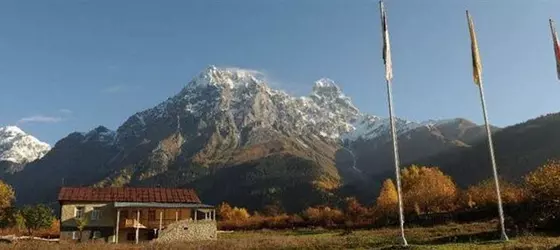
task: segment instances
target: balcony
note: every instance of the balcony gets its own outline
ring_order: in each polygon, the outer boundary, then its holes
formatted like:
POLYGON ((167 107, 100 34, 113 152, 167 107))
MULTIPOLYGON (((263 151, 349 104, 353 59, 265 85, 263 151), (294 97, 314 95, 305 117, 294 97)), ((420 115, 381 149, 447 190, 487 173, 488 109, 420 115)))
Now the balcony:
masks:
POLYGON ((214 220, 214 210, 183 208, 162 209, 160 208, 126 208, 117 210, 117 216, 119 216, 119 221, 118 223, 120 228, 158 229, 167 227, 168 225, 176 222, 177 221, 189 220, 193 221, 204 220, 214 220))
MULTIPOLYGON (((122 219, 119 224, 120 228, 137 228, 135 227, 142 228, 159 228, 160 224, 160 220, 157 219, 155 220, 140 219, 140 221, 139 221, 135 219, 122 219)), ((176 222, 176 220, 174 219, 162 219, 161 222, 161 226, 164 227, 172 223, 176 222)))

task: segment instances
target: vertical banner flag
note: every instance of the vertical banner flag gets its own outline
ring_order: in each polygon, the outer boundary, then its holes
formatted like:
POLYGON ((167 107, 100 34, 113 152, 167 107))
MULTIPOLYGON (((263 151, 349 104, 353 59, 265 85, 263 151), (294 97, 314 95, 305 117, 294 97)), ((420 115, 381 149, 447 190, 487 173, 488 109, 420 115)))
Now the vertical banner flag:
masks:
POLYGON ((485 124, 488 141, 490 158, 492 166, 494 180, 498 204, 499 217, 500 221, 501 233, 501 239, 507 241, 508 239, 505 229, 505 223, 502 202, 499 183, 497 169, 493 147, 492 136, 488 119, 487 111, 485 101, 482 80, 482 68, 478 45, 475 32, 474 27, 473 21, 468 11, 466 11, 467 18, 468 22, 471 41, 472 62, 473 66, 473 75, 474 81, 478 86, 481 103, 485 124))
POLYGON ((406 246, 408 245, 405 237, 404 230, 404 217, 402 197, 401 187, 400 170, 399 158, 397 140, 395 125, 395 121, 393 113, 392 102, 392 98, 391 81, 393 77, 392 68, 392 64, 388 30, 386 14, 384 6, 383 1, 380 1, 381 21, 382 26, 383 46, 383 58, 385 65, 385 75, 387 87, 387 91, 389 111, 390 120, 391 132, 393 147, 394 160, 397 189, 398 203, 400 227, 401 231, 401 237, 403 245, 406 246))
POLYGON ((381 17, 382 26, 383 46, 383 58, 385 66, 385 77, 387 81, 391 81, 393 77, 392 69, 392 65, 391 50, 389 40, 389 33, 387 23, 386 13, 384 7, 384 5, 382 1, 380 1, 381 17))
POLYGON ((479 51, 478 44, 474 27, 473 21, 468 11, 467 12, 467 16, 471 41, 472 61, 474 82, 479 86, 482 82, 482 68, 480 56, 479 51))
POLYGON ((556 64, 557 74, 557 75, 560 80, 560 46, 557 33, 555 29, 554 22, 551 18, 549 21, 551 30, 553 43, 553 47, 555 55, 556 64))

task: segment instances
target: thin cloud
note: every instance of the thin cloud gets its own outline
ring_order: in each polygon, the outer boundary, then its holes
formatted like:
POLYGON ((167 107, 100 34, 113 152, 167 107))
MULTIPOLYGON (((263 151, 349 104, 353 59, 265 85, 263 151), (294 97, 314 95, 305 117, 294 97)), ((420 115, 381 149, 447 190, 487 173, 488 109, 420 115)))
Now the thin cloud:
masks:
POLYGON ((271 78, 269 73, 267 71, 263 70, 259 70, 243 68, 231 66, 226 66, 221 68, 228 71, 234 71, 241 72, 246 74, 250 74, 254 76, 259 79, 264 80, 268 86, 275 88, 279 88, 283 85, 279 82, 271 78))
POLYGON ((258 76, 266 76, 266 73, 262 71, 250 69, 241 68, 237 67, 224 67, 223 69, 227 71, 235 71, 242 72, 255 75, 258 76))
POLYGON ((24 117, 17 121, 17 124, 37 123, 57 123, 62 121, 63 120, 62 117, 51 116, 39 115, 34 115, 36 116, 24 117))
POLYGON ((71 110, 67 109, 59 109, 59 111, 58 109, 59 113, 66 114, 64 115, 69 115, 73 113, 71 110))

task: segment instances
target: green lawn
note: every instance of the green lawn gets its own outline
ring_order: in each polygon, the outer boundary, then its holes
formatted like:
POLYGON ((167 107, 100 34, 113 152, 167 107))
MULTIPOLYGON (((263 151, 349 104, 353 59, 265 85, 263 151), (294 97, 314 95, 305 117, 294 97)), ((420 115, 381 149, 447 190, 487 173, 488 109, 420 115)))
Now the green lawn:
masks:
MULTIPOLYGON (((226 250, 241 249, 401 249, 397 229, 358 230, 348 234, 341 230, 304 229, 280 231, 270 231, 266 230, 246 232, 220 233, 218 241, 206 242, 179 243, 167 245, 156 245, 148 243, 137 245, 119 245, 95 243, 83 243, 79 244, 65 243, 48 243, 28 242, 0 245, 0 248, 21 249, 156 249, 222 249, 226 250)), ((487 223, 456 224, 426 228, 407 228, 406 233, 411 249, 549 249, 560 246, 560 236, 530 235, 515 237, 505 243, 497 240, 499 235, 494 230, 496 223, 487 223)))

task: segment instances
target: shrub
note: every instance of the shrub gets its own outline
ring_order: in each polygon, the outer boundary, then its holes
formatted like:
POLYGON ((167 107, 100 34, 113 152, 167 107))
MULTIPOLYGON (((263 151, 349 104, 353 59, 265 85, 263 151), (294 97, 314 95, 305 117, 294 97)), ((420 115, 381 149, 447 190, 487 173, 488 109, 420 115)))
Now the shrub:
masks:
POLYGON ((306 217, 308 221, 310 221, 311 225, 315 226, 332 227, 338 224, 342 224, 344 217, 343 213, 339 210, 325 206, 316 208, 312 207, 305 210, 304 213, 304 217, 306 217))
POLYGON ((228 204, 224 202, 218 206, 218 215, 222 220, 229 221, 242 221, 246 220, 251 216, 245 208, 241 208, 235 207, 233 208, 228 204))
POLYGON ((558 200, 560 196, 560 161, 551 161, 525 176, 525 182, 530 194, 534 199, 541 200, 548 200, 553 199, 558 200))
MULTIPOLYGON (((463 205, 471 208, 476 207, 483 207, 497 204, 497 200, 494 179, 490 179, 483 181, 476 185, 469 187, 461 199, 463 205)), ((522 188, 515 185, 504 180, 500 180, 500 188, 502 201, 505 203, 510 203, 514 204, 522 202, 526 199, 526 192, 522 188)))

